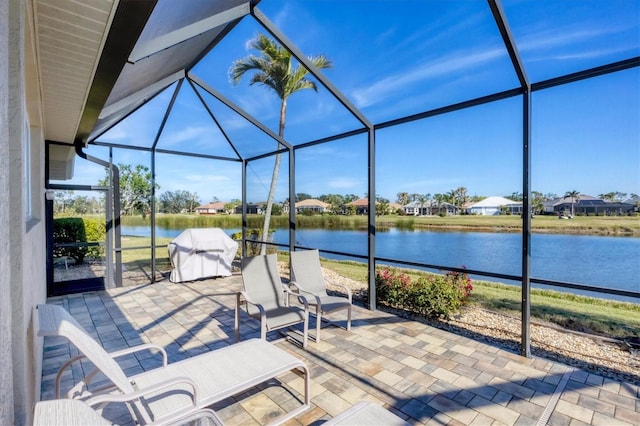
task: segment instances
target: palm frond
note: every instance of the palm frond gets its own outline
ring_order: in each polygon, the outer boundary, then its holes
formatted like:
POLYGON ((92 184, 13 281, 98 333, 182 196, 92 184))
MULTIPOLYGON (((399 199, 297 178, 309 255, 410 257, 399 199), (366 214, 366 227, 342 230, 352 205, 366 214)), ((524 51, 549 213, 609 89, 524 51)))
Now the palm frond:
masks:
MULTIPOLYGON (((235 61, 230 68, 229 74, 232 84, 237 85, 245 73, 255 71, 248 84, 260 84, 271 88, 283 100, 296 91, 304 89, 310 89, 317 91, 316 83, 306 78, 309 73, 307 69, 301 66, 295 66, 291 53, 276 42, 263 34, 260 34, 248 44, 251 48, 259 52, 260 56, 251 55, 245 58, 235 61)), ((308 56, 310 62, 319 69, 329 68, 333 65, 324 55, 308 56)))

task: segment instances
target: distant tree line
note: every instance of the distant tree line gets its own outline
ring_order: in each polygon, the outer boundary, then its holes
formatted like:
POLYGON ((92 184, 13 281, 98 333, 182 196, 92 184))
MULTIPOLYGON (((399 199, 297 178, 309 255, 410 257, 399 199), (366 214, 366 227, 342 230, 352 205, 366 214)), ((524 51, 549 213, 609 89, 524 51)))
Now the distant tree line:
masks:
POLYGON ((54 213, 58 216, 81 215, 96 214, 104 211, 104 197, 92 197, 84 195, 76 195, 74 191, 68 190, 56 190, 54 193, 55 200, 54 205, 54 213))
POLYGON ((200 201, 198 195, 184 190, 178 190, 176 191, 167 191, 161 194, 158 199, 159 206, 158 211, 162 213, 194 213, 196 208, 200 205, 200 201))
MULTIPOLYGON (((151 209, 151 192, 152 184, 150 170, 145 166, 139 165, 117 164, 120 171, 120 193, 122 213, 130 215, 138 214, 147 215, 151 209)), ((416 201, 420 207, 442 207, 445 203, 461 208, 470 202, 477 202, 487 197, 480 195, 469 195, 466 187, 459 187, 443 193, 427 194, 403 192, 397 192, 395 202, 403 206, 416 201)), ((76 195, 73 190, 55 191, 54 213, 58 215, 81 214, 94 214, 104 212, 104 196, 92 197, 85 195, 76 195)), ((197 193, 184 190, 164 191, 157 199, 156 210, 162 213, 193 213, 202 202, 197 193)), ((307 193, 296 193, 295 202, 315 198, 330 205, 329 212, 335 214, 355 214, 355 208, 349 209, 346 205, 360 198, 355 194, 325 194, 315 197, 307 193)), ((532 190, 530 204, 535 213, 544 211, 544 203, 561 197, 554 193, 544 193, 532 190)), ((628 198, 638 198, 637 194, 614 191, 597 195, 599 198, 609 202, 620 202, 628 198)), ((389 200, 376 194, 377 213, 382 215, 392 213, 389 200)), ((290 202, 288 198, 281 203, 273 204, 273 215, 280 215, 285 211, 284 207, 290 202)), ((572 203, 578 203, 580 199, 580 191, 572 190, 565 193, 563 197, 573 199, 572 203)), ((235 207, 241 204, 241 200, 235 199, 225 203, 225 210, 229 212, 235 211, 235 207)), ((519 202, 523 201, 522 192, 513 192, 503 197, 519 202)), ((102 186, 107 186, 109 177, 107 171, 105 177, 97 183, 102 186)), ((210 202, 219 202, 218 198, 214 196, 210 202)), ((156 183, 156 191, 161 187, 156 183)), ((364 198, 368 198, 368 194, 364 193, 364 198)))

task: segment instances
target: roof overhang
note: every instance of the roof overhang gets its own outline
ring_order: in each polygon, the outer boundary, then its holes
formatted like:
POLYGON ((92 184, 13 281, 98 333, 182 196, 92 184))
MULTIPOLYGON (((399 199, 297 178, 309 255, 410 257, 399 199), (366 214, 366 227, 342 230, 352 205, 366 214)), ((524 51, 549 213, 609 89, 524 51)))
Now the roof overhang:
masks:
POLYGON ((47 140, 83 146, 93 137, 106 131, 148 100, 179 79, 221 40, 258 1, 238 0, 191 0, 177 8, 174 0, 113 0, 82 2, 51 2, 44 0, 33 0, 39 61, 43 98, 44 134, 47 140))
MULTIPOLYGON (((116 62, 119 68, 115 79, 111 79, 112 74, 107 72, 105 76, 97 76, 97 82, 103 81, 111 87, 105 98, 101 93, 96 93, 96 110, 89 103, 85 109, 86 117, 76 136, 76 142, 85 144, 109 129, 153 97, 175 82, 185 77, 186 73, 220 41, 242 18, 250 13, 251 3, 247 0, 190 0, 188 6, 183 4, 177 8, 174 0, 158 0, 152 12, 144 22, 138 37, 127 39, 128 46, 116 46, 113 53, 105 52, 102 57, 115 57, 108 60, 109 65, 116 62)), ((126 19, 122 24, 128 27, 129 23, 126 19)), ((121 34, 121 30, 115 30, 115 34, 121 34)))
POLYGON ((94 78, 109 31, 119 3, 114 0, 88 3, 80 2, 49 2, 42 0, 33 0, 33 9, 38 60, 37 65, 40 75, 43 105, 43 125, 45 139, 68 143, 73 142, 91 90, 94 78))

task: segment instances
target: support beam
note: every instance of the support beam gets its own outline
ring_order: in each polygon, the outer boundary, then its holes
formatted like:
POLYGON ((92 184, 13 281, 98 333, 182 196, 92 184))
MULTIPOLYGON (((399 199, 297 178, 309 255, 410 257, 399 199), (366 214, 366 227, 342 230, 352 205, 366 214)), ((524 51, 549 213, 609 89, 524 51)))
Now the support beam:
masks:
POLYGON ((531 84, 533 91, 541 90, 586 79, 592 78, 640 66, 640 55, 632 58, 581 71, 566 75, 531 84))
MULTIPOLYGON (((84 148, 79 144, 75 144, 75 149, 78 156, 88 161, 99 165, 105 167, 110 173, 109 177, 111 182, 108 186, 112 189, 107 191, 106 203, 111 205, 106 209, 113 208, 111 217, 107 217, 107 238, 111 241, 107 243, 106 250, 111 251, 114 247, 110 245, 112 241, 115 246, 116 251, 115 258, 115 273, 113 283, 108 282, 104 284, 107 288, 118 287, 122 287, 122 264, 121 251, 116 249, 121 248, 121 210, 120 189, 119 182, 120 176, 118 167, 112 163, 112 149, 109 150, 109 162, 90 155, 81 150, 84 148)), ((113 264, 108 264, 107 267, 111 268, 113 264)))
POLYGON ((143 59, 165 50, 208 31, 226 24, 230 22, 248 15, 250 11, 250 5, 248 1, 242 4, 233 8, 227 9, 217 14, 188 25, 136 46, 129 57, 128 62, 133 64, 143 59))
POLYGON ((156 149, 157 145, 174 105, 183 83, 185 79, 181 79, 178 83, 172 95, 172 97, 166 110, 153 142, 151 149, 151 210, 150 214, 151 218, 151 283, 155 282, 156 262, 156 233, 155 231, 156 225, 156 149))
POLYGON ((292 147, 292 145, 263 124, 246 111, 216 90, 208 84, 195 75, 190 72, 188 74, 188 79, 197 85, 231 109, 272 138, 288 149, 292 147))
POLYGON ((523 63, 518 52, 517 47, 509 27, 506 15, 499 0, 488 0, 489 6, 499 30, 515 71, 518 77, 521 87, 525 88, 530 86, 523 63))
POLYGON ((368 226, 368 279, 369 301, 369 310, 377 310, 376 299, 375 274, 375 259, 376 247, 375 243, 376 229, 376 196, 375 173, 375 130, 370 127, 368 138, 368 199, 369 203, 368 226))
POLYGON ((103 119, 132 106, 134 104, 140 104, 155 96, 157 94, 175 82, 185 77, 186 73, 183 69, 177 72, 168 76, 163 79, 152 84, 126 97, 103 108, 99 115, 99 119, 103 119))
POLYGON ((110 93, 127 61, 129 54, 134 47, 148 20, 158 0, 120 0, 110 27, 108 36, 104 46, 102 52, 75 136, 74 143, 78 145, 85 145, 106 102, 110 93))
POLYGON ((522 186, 523 190, 522 223, 522 252, 521 257, 522 279, 521 302, 521 319, 522 323, 521 332, 521 355, 527 357, 531 356, 530 341, 530 321, 531 301, 530 297, 531 289, 531 179, 531 92, 527 91, 523 96, 523 114, 522 118, 523 122, 523 142, 522 159, 523 163, 522 186))
POLYGON ((530 213, 531 185, 530 167, 531 163, 531 86, 528 80, 523 63, 520 57, 503 9, 499 0, 488 0, 489 5, 518 78, 523 92, 523 108, 522 165, 523 169, 522 190, 523 196, 521 264, 522 269, 521 302, 521 355, 527 357, 531 356, 530 345, 530 305, 531 273, 530 268, 531 246, 531 217, 530 213))
POLYGON ((218 119, 213 113, 200 92, 195 86, 195 85, 191 80, 187 80, 194 92, 207 112, 212 120, 215 124, 220 132, 236 155, 239 160, 242 156, 221 124, 218 119))
POLYGON ((344 95, 322 73, 259 9, 253 6, 251 14, 282 46, 291 52, 292 56, 299 62, 356 118, 365 126, 369 133, 368 142, 368 180, 369 202, 368 233, 369 300, 370 309, 375 310, 376 306, 375 299, 375 236, 376 230, 375 215, 376 211, 375 204, 375 131, 373 123, 344 95))
POLYGON ((289 150, 289 250, 290 254, 294 250, 296 238, 296 229, 295 192, 295 151, 292 146, 289 150))

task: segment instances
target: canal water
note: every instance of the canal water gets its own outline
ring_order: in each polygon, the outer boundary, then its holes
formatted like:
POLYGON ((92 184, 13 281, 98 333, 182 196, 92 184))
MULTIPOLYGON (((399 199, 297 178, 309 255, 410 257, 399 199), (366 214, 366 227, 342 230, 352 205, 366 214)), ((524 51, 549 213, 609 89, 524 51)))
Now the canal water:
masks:
MULTIPOLYGON (((535 278, 575 283, 592 286, 640 292, 640 238, 554 234, 531 234, 531 275, 535 278)), ((521 275, 521 234, 515 233, 468 232, 406 230, 392 229, 376 231, 376 257, 452 267, 464 267, 475 270, 511 275, 521 275)), ((367 235, 366 231, 348 230, 304 229, 296 232, 297 245, 360 255, 367 255, 367 235)), ((150 227, 122 226, 122 235, 150 235, 150 227)), ((272 240, 277 243, 288 244, 288 230, 277 229, 272 240)), ((157 228, 155 236, 174 238, 181 230, 157 228)), ((600 297, 639 302, 635 299, 569 290, 563 290, 600 297)), ((323 257, 358 260, 353 258, 322 253, 323 257)), ((485 280, 506 282, 502 279, 481 277, 485 280)), ((227 229, 228 235, 239 230, 227 229)))

